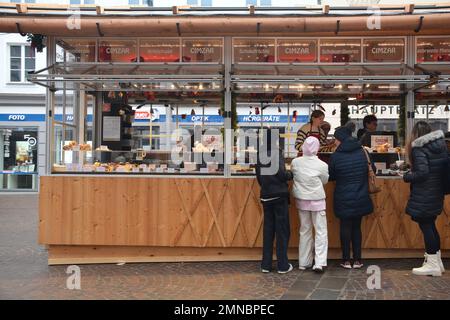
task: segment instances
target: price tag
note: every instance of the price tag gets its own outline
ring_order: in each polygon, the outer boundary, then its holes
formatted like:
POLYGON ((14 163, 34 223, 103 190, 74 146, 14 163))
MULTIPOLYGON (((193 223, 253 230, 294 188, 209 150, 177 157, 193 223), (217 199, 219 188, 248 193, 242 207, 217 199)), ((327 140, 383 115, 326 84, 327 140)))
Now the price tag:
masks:
POLYGON ((148 168, 146 164, 140 164, 139 167, 140 168, 144 169, 148 168))
POLYGON ((167 171, 169 173, 175 173, 175 169, 173 168, 168 168, 167 171))
POLYGON ((106 172, 106 168, 101 166, 100 167, 96 167, 96 172, 106 172))
POLYGON ((203 173, 208 173, 208 171, 209 173, 208 168, 200 168, 200 172, 203 173))
POLYGON ((116 170, 116 172, 126 172, 124 167, 118 167, 116 170))
POLYGON ((146 167, 144 167, 143 170, 143 172, 150 172, 150 168, 146 167))
POLYGON ((156 172, 161 173, 163 172, 163 169, 161 168, 156 168, 156 172))
POLYGON ((133 173, 139 173, 140 172, 139 168, 133 167, 132 170, 133 173))
POLYGON ((180 171, 180 173, 187 173, 187 170, 185 168, 181 168, 180 171))

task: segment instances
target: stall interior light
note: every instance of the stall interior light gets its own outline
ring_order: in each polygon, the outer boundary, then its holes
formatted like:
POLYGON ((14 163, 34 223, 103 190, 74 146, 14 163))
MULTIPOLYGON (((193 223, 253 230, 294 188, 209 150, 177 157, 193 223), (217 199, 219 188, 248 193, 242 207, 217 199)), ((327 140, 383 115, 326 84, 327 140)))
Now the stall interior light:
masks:
POLYGON ((348 100, 355 100, 358 98, 354 97, 348 97, 348 100))

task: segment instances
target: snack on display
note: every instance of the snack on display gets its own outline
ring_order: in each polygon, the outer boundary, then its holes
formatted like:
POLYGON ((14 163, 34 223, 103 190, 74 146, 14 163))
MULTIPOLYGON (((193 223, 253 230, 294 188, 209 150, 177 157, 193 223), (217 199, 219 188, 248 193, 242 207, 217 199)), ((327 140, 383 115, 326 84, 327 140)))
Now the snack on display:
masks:
POLYGON ((386 143, 376 146, 376 151, 379 153, 387 153, 390 147, 391 147, 389 143, 386 143))
POLYGON ((53 167, 53 171, 56 172, 64 172, 66 171, 66 167, 67 166, 63 165, 54 164, 53 167))
POLYGON ((87 144, 79 144, 75 141, 70 141, 69 143, 63 146, 63 150, 65 151, 69 151, 77 149, 80 151, 91 151, 92 149, 91 145, 87 144))
POLYGON ((68 151, 73 149, 77 144, 77 142, 75 141, 70 141, 68 144, 63 146, 63 150, 68 151))

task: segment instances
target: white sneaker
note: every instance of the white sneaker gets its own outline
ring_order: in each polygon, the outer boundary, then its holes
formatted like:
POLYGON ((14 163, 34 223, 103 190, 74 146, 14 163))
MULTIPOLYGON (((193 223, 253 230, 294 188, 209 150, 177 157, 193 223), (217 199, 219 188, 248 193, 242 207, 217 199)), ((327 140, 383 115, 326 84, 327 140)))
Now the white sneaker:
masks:
POLYGON ((313 265, 310 265, 306 266, 299 266, 299 270, 305 271, 306 270, 311 268, 312 266, 313 265))
POLYGON ((285 274, 292 271, 293 269, 293 268, 292 264, 289 264, 289 266, 288 270, 284 271, 278 270, 278 273, 281 274, 285 274))
POLYGON ((311 269, 317 273, 323 273, 324 271, 322 266, 316 266, 316 265, 311 269))
POLYGON ((265 269, 261 269, 261 272, 264 273, 270 273, 270 270, 265 269))
POLYGON ((440 276, 442 275, 437 254, 433 254, 435 255, 426 255, 426 261, 421 268, 414 268, 412 271, 413 274, 418 275, 440 276))
POLYGON ((441 250, 437 251, 438 260, 441 271, 441 273, 444 273, 445 271, 444 265, 441 258, 441 251, 439 251, 441 250))

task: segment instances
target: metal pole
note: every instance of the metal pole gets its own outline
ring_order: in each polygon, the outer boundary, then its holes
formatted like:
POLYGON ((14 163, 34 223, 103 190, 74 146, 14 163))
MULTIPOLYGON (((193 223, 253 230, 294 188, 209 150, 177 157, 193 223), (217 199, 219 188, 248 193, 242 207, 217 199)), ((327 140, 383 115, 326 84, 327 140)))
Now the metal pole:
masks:
POLYGON ((234 132, 234 128, 232 128, 232 123, 231 118, 232 110, 231 106, 232 102, 231 87, 231 73, 230 75, 232 64, 232 37, 225 37, 224 40, 224 96, 224 110, 226 115, 224 119, 224 126, 225 130, 224 135, 224 177, 231 177, 231 172, 230 165, 233 163, 235 156, 233 152, 234 132))

